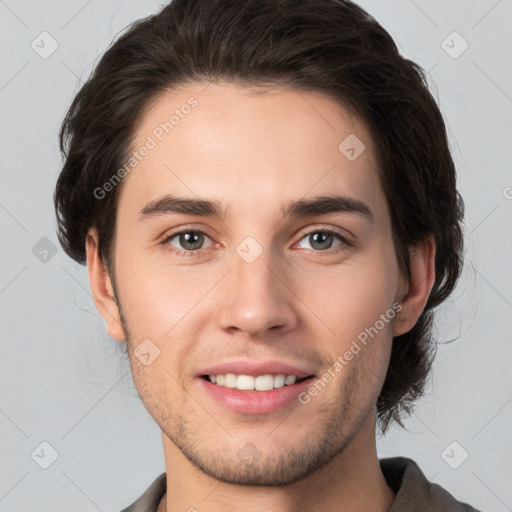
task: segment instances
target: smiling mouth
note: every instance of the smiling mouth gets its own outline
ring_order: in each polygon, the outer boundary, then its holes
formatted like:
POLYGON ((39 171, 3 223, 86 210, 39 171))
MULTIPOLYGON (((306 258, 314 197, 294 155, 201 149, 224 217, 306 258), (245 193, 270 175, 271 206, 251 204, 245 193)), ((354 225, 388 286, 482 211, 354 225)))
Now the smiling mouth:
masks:
POLYGON ((229 373, 228 374, 208 375, 203 375, 200 377, 217 386, 246 391, 268 391, 279 388, 292 386, 315 376, 312 375, 301 378, 294 375, 289 375, 279 374, 273 375, 269 374, 257 376, 244 375, 229 373))

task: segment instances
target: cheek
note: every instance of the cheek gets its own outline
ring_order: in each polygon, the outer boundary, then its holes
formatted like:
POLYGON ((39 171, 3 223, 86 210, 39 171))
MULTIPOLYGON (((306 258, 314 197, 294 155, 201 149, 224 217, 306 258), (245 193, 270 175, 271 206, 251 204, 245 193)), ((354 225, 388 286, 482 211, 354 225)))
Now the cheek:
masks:
POLYGON ((395 301, 395 296, 398 276, 392 255, 387 258, 381 252, 356 260, 349 265, 326 271, 325 279, 313 281, 322 284, 318 286, 304 286, 308 306, 322 322, 311 316, 309 337, 319 340, 318 333, 324 332, 321 350, 334 362, 338 360, 343 368, 339 373, 345 375, 356 374, 358 383, 368 386, 368 393, 372 395, 383 382, 388 364, 392 339, 392 328, 399 306, 395 301))
POLYGON ((305 298, 306 304, 317 317, 325 322, 330 331, 343 339, 356 336, 363 330, 374 325, 394 304, 397 286, 397 273, 394 266, 383 263, 385 259, 381 258, 366 258, 337 268, 332 267, 310 272, 305 277, 302 283, 300 296, 305 298))
POLYGON ((148 411, 158 422, 167 419, 172 416, 174 410, 183 409, 186 399, 184 395, 179 392, 176 382, 179 378, 175 369, 164 363, 164 358, 160 356, 148 366, 142 364, 135 355, 130 355, 130 361, 132 378, 138 393, 148 411), (173 403, 173 407, 169 408, 167 404, 173 403))
POLYGON ((151 258, 140 255, 124 253, 119 249, 116 258, 116 274, 121 304, 131 327, 140 332, 155 333, 161 338, 194 304, 205 293, 203 289, 207 286, 208 282, 202 282, 201 274, 196 270, 200 267, 193 267, 177 266, 170 268, 163 264, 162 258, 151 258))

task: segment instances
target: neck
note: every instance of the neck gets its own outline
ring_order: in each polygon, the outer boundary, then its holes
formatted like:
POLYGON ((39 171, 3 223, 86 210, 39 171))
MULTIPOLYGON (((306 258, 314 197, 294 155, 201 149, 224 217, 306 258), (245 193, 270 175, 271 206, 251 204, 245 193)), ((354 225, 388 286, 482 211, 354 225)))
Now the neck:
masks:
POLYGON ((382 473, 376 451, 375 434, 375 415, 370 415, 344 450, 323 467, 307 477, 288 485, 278 486, 244 486, 226 483, 205 474, 184 457, 180 450, 162 433, 167 474, 167 491, 166 500, 162 500, 158 512, 193 511, 207 509, 211 512, 218 512, 228 510, 235 512, 313 512, 331 510, 342 512, 387 512, 391 506, 395 496, 388 486, 382 473))

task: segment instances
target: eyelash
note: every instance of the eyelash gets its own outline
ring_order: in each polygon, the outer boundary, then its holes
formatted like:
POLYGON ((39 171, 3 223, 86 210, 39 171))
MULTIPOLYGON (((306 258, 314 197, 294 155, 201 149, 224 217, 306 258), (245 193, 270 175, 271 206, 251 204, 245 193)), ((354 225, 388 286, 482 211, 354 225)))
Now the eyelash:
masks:
MULTIPOLYGON (((332 235, 338 238, 341 242, 341 244, 331 249, 321 250, 316 250, 312 249, 313 253, 317 253, 314 257, 320 257, 325 254, 333 255, 345 250, 353 245, 349 240, 337 232, 329 229, 316 229, 301 234, 299 242, 308 236, 316 233, 320 233, 332 235)), ((163 240, 162 244, 167 250, 180 257, 196 257, 200 256, 201 249, 191 250, 181 250, 169 245, 169 241, 181 234, 186 233, 198 233, 203 234, 209 238, 211 238, 205 231, 198 229, 185 229, 172 233, 163 240)))

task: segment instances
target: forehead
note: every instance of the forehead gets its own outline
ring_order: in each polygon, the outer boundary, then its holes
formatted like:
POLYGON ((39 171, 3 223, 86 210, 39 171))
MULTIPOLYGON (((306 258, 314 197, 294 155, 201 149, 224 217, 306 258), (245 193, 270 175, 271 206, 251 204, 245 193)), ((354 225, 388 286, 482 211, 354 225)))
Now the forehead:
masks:
POLYGON ((382 200, 374 145, 368 130, 358 117, 324 94, 281 87, 244 87, 229 83, 209 84, 204 83, 167 91, 153 100, 136 127, 131 149, 138 157, 132 157, 121 196, 120 209, 125 202, 134 207, 142 206, 150 200, 167 193, 207 197, 230 205, 240 213, 254 214, 254 206, 274 204, 277 212, 284 203, 301 197, 333 193, 347 195, 373 204, 382 200))

